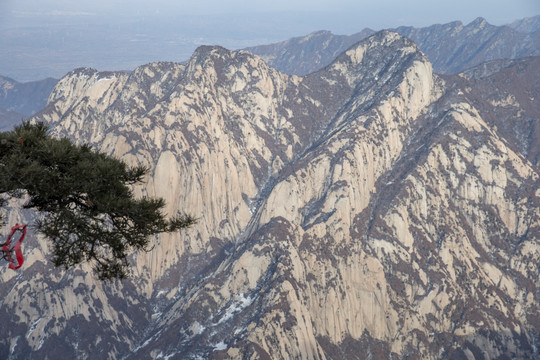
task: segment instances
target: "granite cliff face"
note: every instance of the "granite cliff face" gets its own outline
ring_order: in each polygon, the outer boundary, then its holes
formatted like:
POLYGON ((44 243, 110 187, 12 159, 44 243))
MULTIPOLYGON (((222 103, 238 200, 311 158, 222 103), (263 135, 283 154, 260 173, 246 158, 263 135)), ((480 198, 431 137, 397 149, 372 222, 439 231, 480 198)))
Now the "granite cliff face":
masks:
MULTIPOLYGON (((539 315, 540 198, 538 168, 483 116, 488 106, 477 108, 470 80, 435 76, 430 63, 414 43, 394 32, 382 31, 354 45, 323 70, 303 77, 281 74, 254 55, 213 47, 200 47, 187 64, 157 63, 141 66, 132 73, 104 73, 80 68, 61 79, 49 98, 48 106, 34 119, 49 122, 57 135, 70 137, 131 162, 150 166, 147 184, 136 191, 166 198, 169 213, 186 209, 199 218, 199 224, 183 233, 160 236, 152 252, 133 254, 133 276, 119 283, 98 283, 85 266, 64 273, 49 266, 46 240, 30 238, 25 248, 28 259, 23 272, 2 271, 0 316, 5 320, 0 332, 0 356, 7 359, 69 358, 182 359, 215 358, 249 359, 530 358, 539 357, 540 328, 539 315)), ((34 215, 18 213, 14 204, 8 211, 9 224, 34 215)))

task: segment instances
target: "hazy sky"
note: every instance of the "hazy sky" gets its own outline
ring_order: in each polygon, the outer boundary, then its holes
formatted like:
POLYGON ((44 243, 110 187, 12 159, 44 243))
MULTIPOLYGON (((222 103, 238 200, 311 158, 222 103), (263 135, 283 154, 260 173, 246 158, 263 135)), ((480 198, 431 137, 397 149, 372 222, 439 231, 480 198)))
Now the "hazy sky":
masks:
MULTIPOLYGON (((352 15, 346 22, 352 21, 352 16, 356 17, 359 28, 370 27, 375 28, 394 27, 402 25, 422 26, 455 20, 469 22, 479 16, 486 18, 490 23, 499 25, 521 18, 540 14, 540 0, 419 0, 258 0, 91 0, 0 0, 0 14, 4 14, 12 19, 33 15, 53 17, 98 17, 106 15, 127 16, 145 15, 150 16, 184 15, 189 14, 233 14, 290 11, 339 13, 352 15)), ((339 27, 337 18, 330 18, 327 23, 339 27)), ((314 31, 320 29, 313 24, 314 31)))
POLYGON ((9 76, 21 81, 44 78, 48 76, 59 77, 76 67, 87 66, 103 70, 117 70, 130 69, 151 61, 186 61, 197 46, 204 44, 219 45, 232 49, 281 41, 297 36, 302 36, 317 30, 329 30, 337 34, 353 34, 367 27, 377 30, 405 25, 419 27, 459 20, 466 24, 481 16, 494 25, 507 24, 517 19, 540 15, 540 0, 410 0, 197 0, 0 0, 0 75, 9 76))

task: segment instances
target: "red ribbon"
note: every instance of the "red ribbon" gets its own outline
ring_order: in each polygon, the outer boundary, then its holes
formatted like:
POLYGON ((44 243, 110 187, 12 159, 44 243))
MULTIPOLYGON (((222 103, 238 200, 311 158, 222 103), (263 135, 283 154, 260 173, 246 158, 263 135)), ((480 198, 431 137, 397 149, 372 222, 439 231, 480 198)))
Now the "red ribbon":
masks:
POLYGON ((21 246, 21 242, 23 241, 26 234, 26 225, 21 225, 17 224, 13 226, 11 232, 1 250, 4 252, 4 257, 9 263, 9 268, 15 270, 21 267, 24 262, 21 246), (11 244, 11 240, 13 236, 17 231, 22 231, 22 234, 18 240, 13 246, 13 248, 10 248, 11 244), (15 260, 12 255, 12 249, 15 253, 16 260, 18 265, 15 265, 15 260))

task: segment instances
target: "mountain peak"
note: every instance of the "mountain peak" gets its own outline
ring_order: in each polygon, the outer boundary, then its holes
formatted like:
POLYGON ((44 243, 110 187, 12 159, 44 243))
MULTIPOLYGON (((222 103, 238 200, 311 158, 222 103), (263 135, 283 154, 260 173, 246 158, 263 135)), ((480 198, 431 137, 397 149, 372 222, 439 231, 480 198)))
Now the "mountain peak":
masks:
POLYGON ((95 69, 90 67, 80 67, 73 70, 66 75, 66 76, 71 77, 71 76, 80 77, 90 77, 99 72, 95 69))
POLYGON ((487 25, 488 25, 488 23, 486 19, 482 17, 478 17, 470 23, 469 22, 468 26, 473 27, 477 27, 482 28, 487 25))
POLYGON ((378 82, 380 78, 391 79, 395 74, 400 73, 415 60, 425 64, 431 69, 431 65, 427 59, 415 44, 409 39, 393 31, 387 30, 383 30, 355 44, 337 58, 329 67, 329 69, 340 72, 349 79, 349 83, 353 83, 360 80, 365 81, 369 80, 378 82))
MULTIPOLYGON (((399 52, 403 54, 408 53, 417 52, 421 53, 421 52, 417 45, 409 39, 394 31, 388 30, 382 30, 365 39, 360 41, 349 48, 342 56, 350 56, 359 49, 364 49, 364 51, 375 49, 379 52, 384 53, 399 52)), ((352 59, 354 63, 355 62, 361 59, 352 59)))
POLYGON ((207 66, 204 64, 213 64, 210 66, 217 66, 219 67, 230 61, 242 61, 248 58, 255 58, 255 56, 248 52, 240 50, 233 51, 220 46, 216 46, 204 45, 197 48, 186 65, 189 69, 196 65, 207 66))
POLYGON ((320 30, 311 33, 304 37, 300 38, 300 43, 305 42, 310 40, 314 38, 325 37, 329 37, 334 35, 331 31, 325 30, 320 30))
POLYGON ((217 45, 202 45, 198 47, 197 47, 192 56, 192 58, 195 57, 195 58, 209 56, 207 55, 214 54, 220 54, 227 53, 231 52, 227 49, 221 46, 217 45))

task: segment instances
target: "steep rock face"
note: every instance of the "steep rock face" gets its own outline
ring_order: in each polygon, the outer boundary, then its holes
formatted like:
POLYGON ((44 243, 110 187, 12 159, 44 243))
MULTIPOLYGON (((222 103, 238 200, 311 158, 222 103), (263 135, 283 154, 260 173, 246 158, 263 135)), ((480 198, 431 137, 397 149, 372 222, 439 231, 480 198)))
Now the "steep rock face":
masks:
MULTIPOLYGON (((61 80, 53 92, 47 108, 35 118, 52 124, 57 135, 66 135, 131 162, 146 164, 152 169, 147 182, 137 193, 164 196, 169 214, 184 209, 199 217, 199 224, 183 233, 159 236, 151 253, 133 254, 134 278, 115 284, 96 283, 85 267, 64 272, 52 271, 43 258, 48 249, 43 239, 28 240, 29 265, 18 279, 13 272, 1 273, 2 311, 11 326, 2 328, 0 353, 5 358, 92 357, 99 350, 102 358, 257 358, 261 359, 440 358, 538 357, 539 279, 537 261, 540 254, 538 170, 483 118, 466 83, 433 76, 431 64, 412 42, 392 32, 380 32, 350 48, 325 69, 304 77, 283 75, 253 55, 214 47, 200 47, 187 64, 157 63, 142 66, 131 74, 97 72, 81 68, 61 80)), ((24 220, 25 215, 8 208, 9 222, 24 220)))

